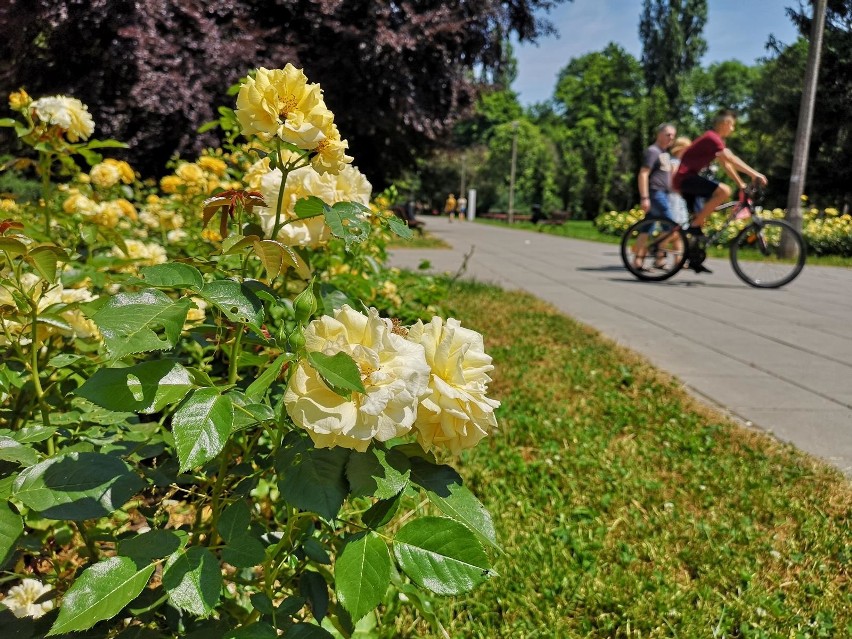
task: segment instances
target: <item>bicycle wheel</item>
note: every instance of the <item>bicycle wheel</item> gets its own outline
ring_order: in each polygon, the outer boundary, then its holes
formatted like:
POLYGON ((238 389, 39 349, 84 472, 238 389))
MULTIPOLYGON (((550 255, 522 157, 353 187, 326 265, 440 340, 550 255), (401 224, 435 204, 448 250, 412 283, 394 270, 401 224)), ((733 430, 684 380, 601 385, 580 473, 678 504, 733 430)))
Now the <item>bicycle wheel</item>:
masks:
POLYGON ((730 256, 733 268, 738 277, 751 286, 762 288, 775 288, 785 285, 797 277, 802 270, 806 259, 806 250, 803 238, 789 223, 781 220, 759 220, 744 228, 736 237, 730 248, 730 256), (782 239, 786 234, 786 241, 782 247, 782 239))
POLYGON ((686 237, 682 228, 669 219, 648 217, 633 224, 623 235, 621 243, 621 258, 626 268, 637 278, 644 281, 660 281, 670 278, 683 267, 685 260, 686 237))

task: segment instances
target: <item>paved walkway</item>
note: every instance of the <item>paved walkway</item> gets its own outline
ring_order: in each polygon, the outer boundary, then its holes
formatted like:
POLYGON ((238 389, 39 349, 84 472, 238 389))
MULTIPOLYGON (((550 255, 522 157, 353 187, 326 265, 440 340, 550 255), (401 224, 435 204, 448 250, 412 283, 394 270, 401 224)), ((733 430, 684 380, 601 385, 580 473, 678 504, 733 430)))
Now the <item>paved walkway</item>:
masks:
POLYGON ((514 230, 477 223, 448 222, 444 217, 423 217, 429 232, 452 244, 452 250, 401 249, 391 252, 391 265, 414 269, 425 259, 432 263, 432 272, 458 272, 465 254, 473 250, 464 277, 527 291, 623 345, 644 355, 655 365, 678 377, 689 391, 744 422, 774 433, 777 437, 830 462, 852 478, 852 269, 807 266, 795 282, 779 290, 752 289, 736 278, 727 260, 707 259, 712 275, 683 271, 665 283, 643 283, 634 279, 621 265, 618 246, 557 237, 536 232, 514 230))

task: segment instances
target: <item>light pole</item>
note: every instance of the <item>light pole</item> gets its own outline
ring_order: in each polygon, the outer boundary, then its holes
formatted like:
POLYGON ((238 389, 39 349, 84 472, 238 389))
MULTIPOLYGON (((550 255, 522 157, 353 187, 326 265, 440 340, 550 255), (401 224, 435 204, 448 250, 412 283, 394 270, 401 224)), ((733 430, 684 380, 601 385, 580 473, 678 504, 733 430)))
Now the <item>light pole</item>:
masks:
POLYGON ((466 179, 466 157, 464 152, 462 152, 461 159, 461 168, 460 191, 460 197, 466 197, 465 193, 466 179))
POLYGON ((516 168, 517 144, 517 137, 519 124, 518 121, 513 121, 512 124, 513 131, 511 155, 510 181, 509 188, 508 215, 507 221, 509 225, 513 224, 514 216, 514 188, 516 168))

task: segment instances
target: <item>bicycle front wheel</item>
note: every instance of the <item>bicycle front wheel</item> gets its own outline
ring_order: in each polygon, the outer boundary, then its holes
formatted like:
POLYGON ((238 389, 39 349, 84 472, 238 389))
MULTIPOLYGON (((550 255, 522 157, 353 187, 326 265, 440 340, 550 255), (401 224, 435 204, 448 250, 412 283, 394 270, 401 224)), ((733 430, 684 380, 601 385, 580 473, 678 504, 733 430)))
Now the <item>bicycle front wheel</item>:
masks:
POLYGON ((621 243, 621 258, 626 268, 638 279, 646 281, 662 281, 671 277, 683 267, 685 260, 686 237, 682 227, 667 218, 656 218, 648 217, 633 224, 623 235, 621 243))
POLYGON ((744 228, 736 237, 730 248, 730 256, 733 268, 738 277, 751 286, 762 288, 777 288, 790 282, 797 277, 804 267, 806 256, 805 243, 801 235, 787 222, 780 220, 760 220, 744 228))

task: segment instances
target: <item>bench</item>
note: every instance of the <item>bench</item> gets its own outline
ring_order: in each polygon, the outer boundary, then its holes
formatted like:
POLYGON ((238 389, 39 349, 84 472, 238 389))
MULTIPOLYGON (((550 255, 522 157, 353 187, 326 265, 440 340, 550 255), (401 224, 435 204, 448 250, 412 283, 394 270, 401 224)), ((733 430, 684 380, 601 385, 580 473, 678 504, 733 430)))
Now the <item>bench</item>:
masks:
MULTIPOLYGON (((477 218, 489 219, 503 221, 508 221, 508 213, 504 212, 487 212, 489 213, 477 214, 477 218)), ((530 221, 532 217, 528 214, 513 213, 513 221, 530 221)))
POLYGON ((566 211, 553 211, 546 217, 542 217, 535 222, 545 225, 563 225, 571 216, 570 212, 566 211))

